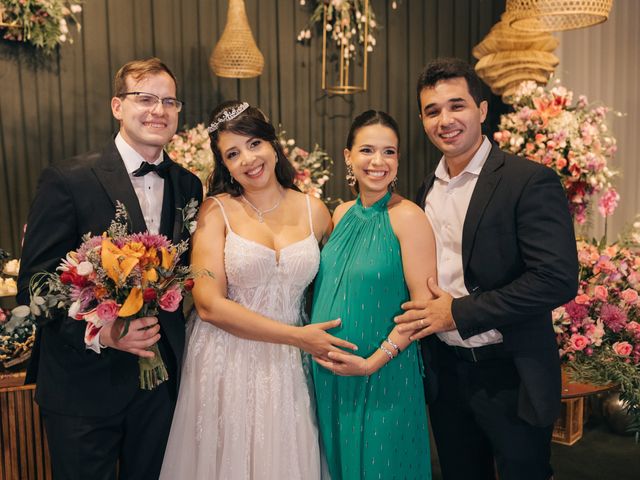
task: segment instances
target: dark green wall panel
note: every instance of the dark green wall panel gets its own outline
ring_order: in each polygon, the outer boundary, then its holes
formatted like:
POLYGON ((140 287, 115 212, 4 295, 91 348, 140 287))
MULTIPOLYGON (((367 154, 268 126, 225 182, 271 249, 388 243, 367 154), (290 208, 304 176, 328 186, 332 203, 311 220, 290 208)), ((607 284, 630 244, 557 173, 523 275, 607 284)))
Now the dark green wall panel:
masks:
MULTIPOLYGON (((280 123, 300 146, 311 148, 315 142, 324 147, 335 159, 334 176, 327 188, 329 196, 348 198, 341 152, 352 117, 369 108, 386 110, 397 119, 401 129, 402 151, 398 190, 412 198, 423 176, 435 166, 439 157, 421 130, 415 102, 415 81, 423 65, 434 57, 455 55, 471 61, 471 50, 498 19, 504 8, 504 0, 402 0, 394 11, 389 1, 372 0, 381 28, 376 34, 377 44, 369 65, 369 91, 352 96, 328 96, 320 90, 321 31, 317 30, 309 47, 295 43, 298 32, 307 25, 311 6, 301 7, 298 0, 245 0, 250 23, 257 42, 266 60, 263 75, 254 79, 240 80, 217 78, 209 71, 208 58, 226 23, 226 0, 86 0, 81 16, 82 32, 73 34, 74 44, 67 44, 49 59, 35 55, 30 47, 0 41, 0 245, 19 255, 20 238, 40 172, 46 165, 85 151, 101 148, 117 128, 109 110, 113 73, 128 60, 156 55, 173 69, 179 80, 179 96, 186 102, 179 125, 191 125, 205 121, 213 107, 221 101, 239 97, 261 107, 276 124, 280 123)), ((502 107, 494 97, 489 122, 495 124, 502 107)))

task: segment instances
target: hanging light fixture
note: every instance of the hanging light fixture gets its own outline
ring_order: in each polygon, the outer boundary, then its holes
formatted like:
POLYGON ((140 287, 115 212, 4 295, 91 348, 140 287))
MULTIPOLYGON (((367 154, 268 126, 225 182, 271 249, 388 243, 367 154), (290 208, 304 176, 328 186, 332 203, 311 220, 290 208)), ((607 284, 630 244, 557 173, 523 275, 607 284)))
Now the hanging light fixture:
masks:
POLYGON ((507 0, 506 11, 511 17, 511 28, 526 31, 548 32, 574 29, 592 26, 606 21, 609 15, 613 0, 507 0))
POLYGON ((261 74, 264 66, 264 58, 256 44, 247 18, 244 0, 229 0, 226 24, 223 33, 214 49, 209 62, 212 69, 217 76, 229 78, 251 78, 261 74))
POLYGON ((369 39, 369 0, 364 0, 364 13, 354 21, 359 22, 363 25, 353 25, 353 20, 351 15, 344 11, 339 12, 345 17, 338 24, 341 28, 341 32, 332 32, 333 41, 328 45, 327 35, 332 28, 329 16, 328 2, 324 1, 323 20, 322 65, 322 89, 333 94, 350 94, 367 91, 367 69, 368 53, 370 48, 369 39), (327 73, 328 64, 332 63, 332 58, 337 60, 337 66, 330 76, 334 81, 328 80, 333 84, 328 86, 327 73), (361 73, 362 80, 360 84, 354 82, 356 76, 360 76, 361 73), (362 58, 362 63, 358 65, 357 58, 362 58))
POLYGON ((479 60, 475 65, 475 69, 479 77, 490 86, 493 93, 502 96, 504 103, 510 103, 512 97, 521 83, 526 80, 534 81, 541 85, 546 85, 560 60, 552 53, 560 42, 549 32, 526 32, 514 30, 509 24, 510 19, 508 13, 503 13, 500 22, 493 26, 487 35, 472 51, 473 56, 479 60))

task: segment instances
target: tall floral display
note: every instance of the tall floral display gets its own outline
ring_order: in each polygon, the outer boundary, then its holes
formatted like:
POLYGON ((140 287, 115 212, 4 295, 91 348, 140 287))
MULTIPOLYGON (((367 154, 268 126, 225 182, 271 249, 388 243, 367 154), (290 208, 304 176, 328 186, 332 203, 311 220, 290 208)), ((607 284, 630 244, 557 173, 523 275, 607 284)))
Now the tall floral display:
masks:
POLYGON ((610 216, 618 205, 619 197, 611 182, 615 174, 608 164, 616 150, 616 139, 609 134, 605 121, 609 108, 589 105, 585 96, 581 96, 573 104, 573 93, 556 82, 550 88, 538 86, 535 82, 523 82, 512 99, 515 112, 503 116, 494 137, 501 149, 551 167, 559 174, 566 191, 571 211, 577 223, 584 224, 590 204, 599 194, 598 210, 603 217, 610 216))
MULTIPOLYGON (((578 240, 577 246, 580 268, 578 293, 574 299, 553 312, 553 321, 563 365, 574 380, 600 385, 614 383, 620 386, 620 397, 637 420, 634 428, 640 428, 640 222, 636 222, 634 227, 614 242, 578 240)), ((616 151, 616 143, 605 122, 609 108, 590 105, 582 95, 573 103, 573 93, 556 82, 548 87, 541 87, 532 82, 524 82, 512 97, 514 112, 503 116, 494 138, 502 149, 548 166, 557 172, 565 189, 571 212, 576 223, 580 225, 586 222, 591 205, 597 202, 597 210, 604 217, 610 216, 618 205, 619 197, 611 182, 616 173, 608 166, 616 151)))

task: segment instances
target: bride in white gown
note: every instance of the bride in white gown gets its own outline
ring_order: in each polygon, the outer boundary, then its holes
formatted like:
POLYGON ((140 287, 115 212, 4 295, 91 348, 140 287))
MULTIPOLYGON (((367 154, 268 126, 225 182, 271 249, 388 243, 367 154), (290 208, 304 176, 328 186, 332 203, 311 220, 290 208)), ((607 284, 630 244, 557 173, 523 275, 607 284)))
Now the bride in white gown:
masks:
POLYGON ((296 191, 293 185, 294 172, 277 140, 274 128, 259 110, 238 102, 225 102, 214 110, 209 130, 216 163, 208 200, 203 203, 198 218, 198 227, 193 237, 192 264, 195 271, 205 268, 213 272, 215 278, 199 277, 193 292, 197 314, 192 316, 178 399, 160 478, 165 480, 320 479, 323 475, 313 399, 300 349, 326 359, 327 352, 355 346, 324 331, 339 326, 339 320, 318 324, 302 326, 302 301, 305 290, 316 274, 319 262, 318 242, 331 231, 330 215, 322 202, 296 191))

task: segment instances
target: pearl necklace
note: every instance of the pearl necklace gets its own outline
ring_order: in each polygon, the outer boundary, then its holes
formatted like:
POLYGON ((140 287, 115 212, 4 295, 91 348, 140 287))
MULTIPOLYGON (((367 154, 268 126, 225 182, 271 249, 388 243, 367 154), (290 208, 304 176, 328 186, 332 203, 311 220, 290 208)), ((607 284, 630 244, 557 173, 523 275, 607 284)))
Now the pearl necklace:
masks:
POLYGON ((264 215, 273 211, 278 208, 284 196, 284 192, 282 192, 281 196, 278 200, 275 205, 268 209, 264 210, 259 209, 253 204, 242 194, 241 195, 242 199, 257 213, 259 223, 264 223, 264 215))

